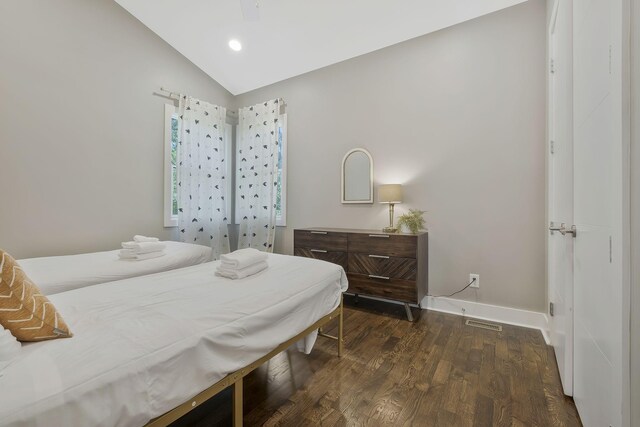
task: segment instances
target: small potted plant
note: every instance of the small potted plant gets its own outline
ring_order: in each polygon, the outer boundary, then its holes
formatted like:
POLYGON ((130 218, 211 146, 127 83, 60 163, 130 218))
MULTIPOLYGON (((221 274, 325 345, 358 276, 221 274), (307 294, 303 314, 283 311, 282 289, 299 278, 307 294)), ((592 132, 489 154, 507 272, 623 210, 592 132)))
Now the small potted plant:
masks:
POLYGON ((423 216, 426 212, 421 210, 415 209, 409 209, 409 212, 404 214, 399 217, 397 225, 398 229, 404 229, 409 230, 409 232, 413 234, 417 234, 421 230, 425 229, 425 220, 423 216))

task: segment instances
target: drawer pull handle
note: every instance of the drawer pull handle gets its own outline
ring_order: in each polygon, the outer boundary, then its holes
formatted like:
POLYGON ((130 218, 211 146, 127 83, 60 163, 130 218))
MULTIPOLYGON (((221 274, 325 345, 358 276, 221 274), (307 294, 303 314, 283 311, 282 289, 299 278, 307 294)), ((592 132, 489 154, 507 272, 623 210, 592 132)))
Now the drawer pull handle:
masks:
POLYGON ((314 234, 322 235, 326 235, 328 234, 327 232, 319 231, 312 231, 309 233, 314 234))
POLYGON ((389 235, 377 234, 369 234, 369 237, 380 238, 389 238, 389 235))
POLYGON ((369 254, 371 255, 367 255, 371 258, 385 259, 389 259, 390 258, 389 256, 377 255, 369 254))
POLYGON ((369 275, 368 277, 370 278, 386 280, 390 280, 390 277, 374 275, 369 275))
POLYGON ((314 249, 310 249, 311 252, 320 253, 327 253, 327 250, 314 249))

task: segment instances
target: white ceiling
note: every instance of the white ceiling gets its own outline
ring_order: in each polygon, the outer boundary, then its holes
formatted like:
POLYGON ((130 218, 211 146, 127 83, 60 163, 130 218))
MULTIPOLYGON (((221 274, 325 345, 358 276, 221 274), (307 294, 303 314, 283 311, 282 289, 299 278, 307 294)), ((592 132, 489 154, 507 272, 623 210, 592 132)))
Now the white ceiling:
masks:
POLYGON ((526 1, 522 0, 260 0, 259 21, 244 21, 240 0, 114 0, 228 90, 236 95, 450 26, 526 1), (236 38, 244 44, 241 52, 232 52, 227 43, 232 38, 236 38))

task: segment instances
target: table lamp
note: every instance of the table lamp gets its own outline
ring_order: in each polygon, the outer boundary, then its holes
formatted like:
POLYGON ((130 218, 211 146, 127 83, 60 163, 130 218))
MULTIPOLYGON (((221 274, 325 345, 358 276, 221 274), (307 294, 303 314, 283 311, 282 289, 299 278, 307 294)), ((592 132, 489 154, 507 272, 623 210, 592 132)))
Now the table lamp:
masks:
POLYGON ((397 228, 394 227, 394 205, 397 203, 401 203, 403 196, 402 185, 398 184, 388 184, 384 185, 380 185, 378 189, 378 199, 379 203, 385 203, 389 204, 389 216, 390 222, 389 227, 383 228, 383 232, 392 233, 397 232, 397 228))

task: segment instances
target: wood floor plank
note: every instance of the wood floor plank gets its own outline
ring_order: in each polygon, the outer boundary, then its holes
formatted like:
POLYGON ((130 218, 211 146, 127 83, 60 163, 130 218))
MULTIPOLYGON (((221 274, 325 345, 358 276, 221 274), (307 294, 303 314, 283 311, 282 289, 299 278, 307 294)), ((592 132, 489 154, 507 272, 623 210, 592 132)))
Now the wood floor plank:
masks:
POLYGON ((478 394, 476 402, 476 406, 474 418, 474 426, 491 426, 493 422, 493 399, 488 397, 483 394, 478 394))
MULTIPOLYGON (((402 306, 385 305, 368 307, 361 301, 357 307, 345 306, 345 351, 342 358, 336 357, 335 341, 319 338, 311 355, 305 355, 292 349, 277 356, 245 378, 244 412, 246 426, 478 426, 581 426, 573 400, 563 395, 553 350, 545 344, 539 331, 504 325, 502 333, 466 326, 462 317, 427 311, 415 322, 406 322, 402 306)), ((230 393, 223 393, 200 407, 198 411, 176 422, 175 426, 230 426, 230 393)), ((336 326, 331 324, 324 332, 336 334, 336 326)))

